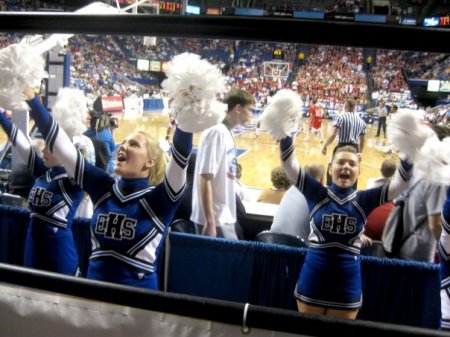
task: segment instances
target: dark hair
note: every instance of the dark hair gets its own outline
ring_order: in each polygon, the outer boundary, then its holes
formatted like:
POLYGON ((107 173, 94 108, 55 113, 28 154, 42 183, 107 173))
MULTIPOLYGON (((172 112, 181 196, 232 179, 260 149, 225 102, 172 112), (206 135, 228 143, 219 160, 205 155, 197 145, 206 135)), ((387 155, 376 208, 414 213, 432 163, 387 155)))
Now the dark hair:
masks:
POLYGON ((94 110, 93 110, 89 112, 89 114, 91 119, 90 122, 90 128, 98 132, 103 130, 111 125, 111 116, 107 113, 101 112, 94 110))
POLYGON ((357 149, 356 151, 355 147, 349 145, 345 145, 345 146, 340 147, 336 149, 336 150, 332 156, 332 161, 333 161, 336 155, 341 152, 348 152, 352 153, 357 154, 357 149))
POLYGON ((242 174, 242 165, 239 163, 237 163, 236 166, 236 178, 239 179, 241 178, 242 174))
POLYGON ((444 138, 449 137, 450 137, 450 128, 446 127, 447 126, 436 125, 432 125, 432 129, 436 134, 440 141, 441 139, 441 142, 444 138))

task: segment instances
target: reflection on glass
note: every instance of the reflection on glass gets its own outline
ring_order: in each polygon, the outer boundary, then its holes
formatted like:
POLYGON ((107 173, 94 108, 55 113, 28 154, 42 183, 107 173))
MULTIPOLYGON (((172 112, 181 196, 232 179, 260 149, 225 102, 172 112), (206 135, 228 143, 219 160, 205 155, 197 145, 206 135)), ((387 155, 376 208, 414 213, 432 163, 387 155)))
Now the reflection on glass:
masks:
MULTIPOLYGON (((387 145, 374 137, 378 117, 365 111, 383 100, 389 110, 394 106, 416 110, 429 122, 449 126, 449 118, 445 104, 449 104, 447 95, 450 90, 449 58, 446 54, 335 46, 259 42, 235 40, 173 38, 158 37, 149 44, 143 37, 125 36, 77 35, 70 38, 58 54, 71 55, 66 66, 70 71, 69 86, 81 89, 86 93, 92 109, 100 96, 102 103, 100 108, 111 113, 118 121, 118 128, 114 129, 114 141, 119 144, 127 135, 136 130, 144 130, 164 140, 169 124, 168 107, 160 88, 168 62, 173 56, 183 52, 195 53, 218 65, 228 77, 228 88, 238 86, 251 92, 257 100, 254 122, 236 130, 236 145, 245 154, 238 159, 244 170, 240 181, 247 186, 260 189, 270 186, 270 170, 279 161, 275 142, 266 134, 262 133, 256 137, 257 118, 275 92, 284 87, 298 91, 304 102, 303 118, 299 124, 299 132, 296 140, 298 155, 301 162, 317 161, 326 165, 329 159, 320 153, 320 141, 318 137, 311 137, 305 142, 308 119, 307 112, 312 98, 317 99, 325 118, 325 138, 330 132, 334 116, 342 111, 345 100, 352 96, 357 102, 357 111, 365 118, 368 125, 368 141, 363 157, 360 185, 363 189, 368 180, 379 175, 379 167, 386 156, 397 157, 387 145)), ((23 36, 2 34, 0 38, 1 47, 19 42, 23 36)), ((50 74, 46 88, 53 88, 51 82, 56 74, 50 74)), ((6 142, 7 136, 1 131, 0 139, 2 144, 6 142)), ((10 163, 4 160, 1 167, 10 170, 10 163)), ((49 101, 47 89, 42 95, 49 101)), ((194 143, 198 141, 197 134, 194 143)))

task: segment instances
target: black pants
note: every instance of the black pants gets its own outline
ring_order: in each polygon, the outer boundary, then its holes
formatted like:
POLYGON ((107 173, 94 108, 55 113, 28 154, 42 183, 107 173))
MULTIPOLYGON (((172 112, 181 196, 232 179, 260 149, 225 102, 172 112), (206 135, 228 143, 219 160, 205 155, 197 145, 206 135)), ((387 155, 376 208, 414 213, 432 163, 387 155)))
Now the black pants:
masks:
MULTIPOLYGON (((350 143, 338 143, 334 149, 333 150, 333 157, 337 150, 337 149, 341 148, 345 146, 350 146, 354 148, 355 148, 356 151, 359 152, 359 146, 358 144, 350 143)), ((332 182, 332 178, 329 172, 330 171, 331 163, 331 161, 328 165, 327 174, 327 180, 326 182, 327 186, 330 186, 332 182)), ((357 181, 355 181, 353 187, 356 191, 357 187, 357 181)))
POLYGON ((377 133, 376 132, 376 137, 378 137, 380 135, 381 127, 383 130, 384 137, 386 137, 386 117, 379 117, 377 133))

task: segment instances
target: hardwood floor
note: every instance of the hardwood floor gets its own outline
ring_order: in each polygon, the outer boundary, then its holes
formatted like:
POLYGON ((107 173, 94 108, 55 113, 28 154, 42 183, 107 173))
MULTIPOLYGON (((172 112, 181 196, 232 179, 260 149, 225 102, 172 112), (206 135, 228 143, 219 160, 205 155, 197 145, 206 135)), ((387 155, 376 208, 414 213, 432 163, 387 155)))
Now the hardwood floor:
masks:
MULTIPOLYGON (((281 164, 279 154, 278 144, 273 140, 269 134, 261 132, 257 139, 254 131, 245 131, 235 137, 236 148, 240 150, 245 150, 238 158, 238 162, 242 165, 243 169, 241 179, 242 183, 249 187, 258 188, 271 187, 270 174, 272 168, 281 164)), ((378 139, 374 137, 376 130, 376 125, 368 126, 368 133, 366 137, 366 145, 362 154, 361 171, 361 175, 358 184, 358 188, 365 189, 367 180, 380 175, 379 169, 383 160, 396 155, 385 153, 386 148, 381 145, 383 138, 378 139)), ((120 142, 126 135, 135 130, 142 129, 164 140, 169 122, 168 117, 158 114, 148 114, 140 120, 121 120, 119 129, 116 130, 114 135, 116 142, 120 142)), ((297 137, 295 144, 297 157, 301 164, 313 162, 321 162, 326 168, 333 148, 333 144, 329 146, 329 152, 326 156, 321 153, 322 146, 318 137, 311 135, 308 141, 305 141, 305 129, 297 137)), ((325 119, 324 124, 324 130, 331 129, 331 121, 325 119)), ((200 134, 194 134, 194 148, 198 143, 200 138, 200 134)), ((329 133, 325 131, 325 137, 329 133)))

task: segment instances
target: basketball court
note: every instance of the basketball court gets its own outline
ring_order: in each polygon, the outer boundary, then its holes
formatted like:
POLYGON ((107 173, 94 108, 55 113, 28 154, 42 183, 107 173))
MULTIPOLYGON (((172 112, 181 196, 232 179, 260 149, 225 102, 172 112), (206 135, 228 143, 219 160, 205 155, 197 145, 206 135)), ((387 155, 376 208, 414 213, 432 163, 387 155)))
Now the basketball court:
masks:
MULTIPOLYGON (((250 128, 235 134, 235 142, 238 153, 238 161, 242 166, 243 170, 241 180, 246 186, 256 188, 271 187, 270 174, 272 168, 281 165, 278 145, 269 134, 261 131, 257 139, 254 129, 250 128)), ((367 130, 366 145, 362 153, 361 172, 358 187, 364 190, 367 180, 380 175, 379 168, 383 160, 396 154, 386 154, 386 148, 382 146, 383 138, 375 138, 376 125, 370 125, 367 130)), ((157 113, 145 114, 142 119, 130 120, 119 120, 120 127, 114 131, 114 138, 117 144, 130 133, 136 130, 144 130, 158 138, 164 139, 169 121, 168 116, 157 113)), ((305 129, 296 137, 296 153, 300 163, 320 162, 326 167, 333 148, 333 144, 329 146, 329 152, 326 156, 321 153, 322 146, 318 137, 311 135, 308 141, 305 141, 305 129)), ((324 133, 325 137, 331 132, 331 120, 324 120, 324 133)), ((194 134, 194 149, 198 145, 201 134, 194 134)))

